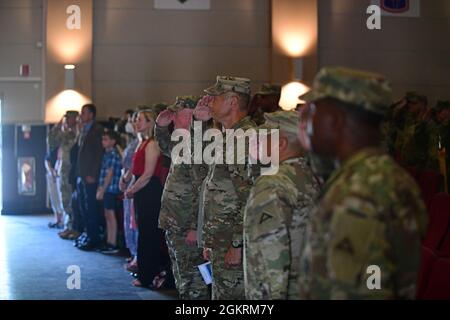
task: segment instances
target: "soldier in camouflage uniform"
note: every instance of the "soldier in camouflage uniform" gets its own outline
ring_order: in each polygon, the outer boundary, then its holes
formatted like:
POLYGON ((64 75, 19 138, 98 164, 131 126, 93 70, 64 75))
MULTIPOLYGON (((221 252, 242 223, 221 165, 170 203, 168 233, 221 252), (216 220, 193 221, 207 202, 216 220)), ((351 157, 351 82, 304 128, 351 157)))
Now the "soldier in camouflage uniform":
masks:
MULTIPOLYGON (((203 263, 202 251, 197 247, 196 242, 187 244, 186 237, 190 232, 196 233, 198 190, 199 184, 193 177, 193 164, 178 163, 177 159, 173 159, 163 193, 159 221, 159 227, 165 231, 166 240, 169 251, 176 286, 181 299, 209 299, 208 289, 202 278, 197 266, 203 263)), ((188 96, 177 97, 175 104, 170 106, 157 118, 155 131, 158 142, 166 155, 170 156, 172 148, 171 133, 169 126, 173 123, 173 129, 189 129, 193 109, 198 101, 198 97, 188 96)))
MULTIPOLYGON (((236 158, 234 164, 217 163, 217 161, 210 166, 205 184, 203 198, 204 221, 203 230, 204 256, 211 260, 213 277, 212 292, 213 300, 224 299, 241 299, 245 298, 242 259, 243 233, 243 213, 250 189, 252 177, 249 173, 249 155, 237 154, 236 149, 239 142, 234 144, 234 154, 244 164, 237 164, 236 158)), ((247 116, 250 93, 250 79, 218 76, 216 84, 204 91, 209 95, 214 97, 210 105, 214 120, 221 124, 224 129, 241 129, 245 131, 256 127, 255 123, 247 116)))
POLYGON ((309 167, 297 140, 298 112, 294 111, 280 111, 265 114, 266 123, 258 128, 265 129, 280 129, 279 152, 280 165, 277 174, 260 176, 251 190, 245 211, 244 220, 244 256, 245 290, 247 299, 261 300, 280 299, 299 299, 298 277, 300 262, 300 255, 305 241, 306 229, 315 196, 319 189, 318 183, 309 167))
POLYGON ((151 109, 153 109, 157 115, 158 115, 163 111, 167 109, 168 105, 167 103, 163 102, 159 102, 152 105, 151 109))
MULTIPOLYGON (((445 157, 443 153, 443 158, 445 158, 446 166, 447 178, 450 173, 450 101, 439 101, 432 110, 432 119, 427 124, 426 132, 425 136, 427 140, 427 146, 426 168, 435 170, 437 172, 442 172, 439 161, 439 153, 445 151, 445 157)), ((444 185, 441 186, 441 191, 445 191, 444 185)), ((420 146, 426 145, 424 143, 420 146)))
POLYGON ((367 72, 341 68, 323 68, 316 77, 312 91, 299 98, 308 102, 299 127, 299 139, 306 149, 312 149, 321 155, 337 159, 341 164, 328 181, 319 196, 308 227, 307 243, 301 258, 300 275, 300 293, 302 299, 414 299, 419 266, 421 241, 426 227, 426 213, 418 187, 411 177, 386 154, 379 146, 381 140, 380 125, 391 99, 391 90, 388 82, 381 76, 367 72), (308 134, 304 130, 309 127, 308 134))
POLYGON ((265 120, 264 117, 264 113, 269 113, 282 110, 279 106, 279 102, 281 94, 281 86, 276 84, 271 84, 267 83, 262 85, 260 91, 258 92, 252 97, 249 108, 249 114, 254 122, 258 125, 263 124, 265 120))
POLYGON ((387 149, 398 161, 405 165, 423 168, 426 160, 426 151, 422 148, 416 146, 426 144, 426 121, 424 121, 424 116, 427 112, 428 108, 427 106, 428 100, 426 96, 413 92, 407 92, 404 98, 390 107, 386 115, 387 120, 383 128, 385 141, 384 142, 387 149))
POLYGON ((426 96, 420 95, 414 92, 408 92, 406 97, 408 111, 403 130, 400 134, 399 140, 401 144, 398 149, 401 155, 403 164, 420 168, 424 168, 427 154, 426 149, 418 146, 422 146, 426 144, 426 121, 424 121, 424 117, 428 110, 428 100, 426 96))
POLYGON ((55 142, 56 141, 59 146, 59 154, 58 161, 56 165, 58 172, 57 184, 60 191, 61 195, 65 218, 65 230, 57 234, 62 238, 72 240, 76 239, 80 234, 79 232, 74 230, 72 225, 73 221, 72 200, 73 187, 70 183, 70 174, 71 168, 70 153, 72 148, 76 142, 77 136, 77 118, 79 113, 76 111, 67 111, 62 127, 58 126, 53 127, 50 134, 55 142))

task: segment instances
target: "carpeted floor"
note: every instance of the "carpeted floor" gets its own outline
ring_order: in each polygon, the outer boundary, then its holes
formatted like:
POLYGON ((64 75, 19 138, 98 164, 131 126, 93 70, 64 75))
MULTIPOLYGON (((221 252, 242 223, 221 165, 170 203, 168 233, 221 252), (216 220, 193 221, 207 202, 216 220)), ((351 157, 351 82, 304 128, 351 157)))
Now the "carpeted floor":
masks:
POLYGON ((125 263, 124 257, 110 256, 95 252, 85 252, 77 249, 73 246, 72 241, 62 240, 57 236, 57 230, 48 228, 47 223, 51 220, 51 216, 0 216, 0 299, 5 300, 36 300, 71 300, 75 299, 88 300, 131 300, 161 300, 174 299, 176 295, 175 291, 155 292, 146 289, 133 287, 131 283, 133 279, 123 267, 125 263), (80 269, 80 289, 69 289, 66 283, 74 284, 74 273, 67 273, 69 266, 74 270, 80 269))

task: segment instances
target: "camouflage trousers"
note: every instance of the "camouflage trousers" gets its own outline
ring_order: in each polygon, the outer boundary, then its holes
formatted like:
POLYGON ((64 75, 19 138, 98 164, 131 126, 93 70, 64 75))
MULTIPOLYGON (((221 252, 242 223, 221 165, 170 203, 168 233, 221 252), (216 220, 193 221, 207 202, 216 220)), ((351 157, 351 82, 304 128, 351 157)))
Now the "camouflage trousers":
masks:
POLYGON ((202 250, 195 245, 194 246, 190 246, 185 243, 185 237, 186 231, 182 231, 166 230, 165 235, 171 261, 173 273, 177 290, 181 299, 186 300, 208 300, 210 299, 207 285, 205 284, 197 266, 203 263, 202 250))
POLYGON ((63 166, 60 170, 58 179, 57 180, 58 189, 60 190, 61 194, 62 202, 64 213, 64 224, 66 229, 73 230, 73 220, 72 199, 73 187, 69 182, 69 178, 70 166, 63 166))
POLYGON ((244 300, 245 298, 244 275, 242 263, 239 267, 232 267, 230 268, 225 266, 225 256, 228 251, 228 245, 224 244, 220 246, 215 246, 212 250, 210 255, 213 281, 212 288, 212 300, 244 300))

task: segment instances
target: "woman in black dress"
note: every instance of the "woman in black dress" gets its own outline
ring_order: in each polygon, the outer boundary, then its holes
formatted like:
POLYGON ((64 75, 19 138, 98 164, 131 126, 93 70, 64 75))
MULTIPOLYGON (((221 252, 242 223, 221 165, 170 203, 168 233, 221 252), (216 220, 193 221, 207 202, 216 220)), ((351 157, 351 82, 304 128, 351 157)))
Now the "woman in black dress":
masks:
POLYGON ((160 230, 158 226, 159 213, 161 204, 161 198, 164 182, 162 178, 164 169, 163 164, 163 156, 160 151, 157 143, 153 136, 153 131, 156 115, 153 111, 149 110, 139 111, 136 127, 137 131, 141 136, 141 141, 136 150, 133 160, 133 180, 125 193, 126 198, 133 198, 139 233, 138 238, 137 263, 138 265, 138 277, 133 283, 134 286, 152 287, 155 276, 159 274, 161 265, 160 246, 160 230))

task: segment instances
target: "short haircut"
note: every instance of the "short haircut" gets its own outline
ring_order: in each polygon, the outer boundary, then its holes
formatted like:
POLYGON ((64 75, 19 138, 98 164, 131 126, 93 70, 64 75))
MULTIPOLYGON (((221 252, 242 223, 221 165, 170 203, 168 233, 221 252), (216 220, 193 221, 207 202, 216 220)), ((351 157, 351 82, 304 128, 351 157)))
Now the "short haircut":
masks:
POLYGON ((96 106, 93 104, 87 104, 83 105, 82 109, 86 108, 92 113, 94 118, 96 118, 97 110, 96 106))
POLYGON ((110 139, 115 141, 115 144, 119 144, 120 142, 120 137, 118 133, 112 130, 105 130, 103 134, 103 136, 108 136, 110 139))
POLYGON ((281 128, 280 129, 280 138, 283 137, 287 139, 288 141, 288 148, 291 149, 301 149, 301 146, 298 140, 297 134, 295 134, 291 132, 285 131, 281 128))
POLYGON ((134 112, 135 111, 131 109, 127 109, 125 112, 128 116, 132 116, 134 112))
POLYGON ((229 94, 233 94, 237 96, 238 98, 239 108, 241 111, 245 111, 247 112, 249 111, 250 95, 240 93, 236 92, 230 92, 226 94, 228 99, 230 97, 232 96, 229 94))

